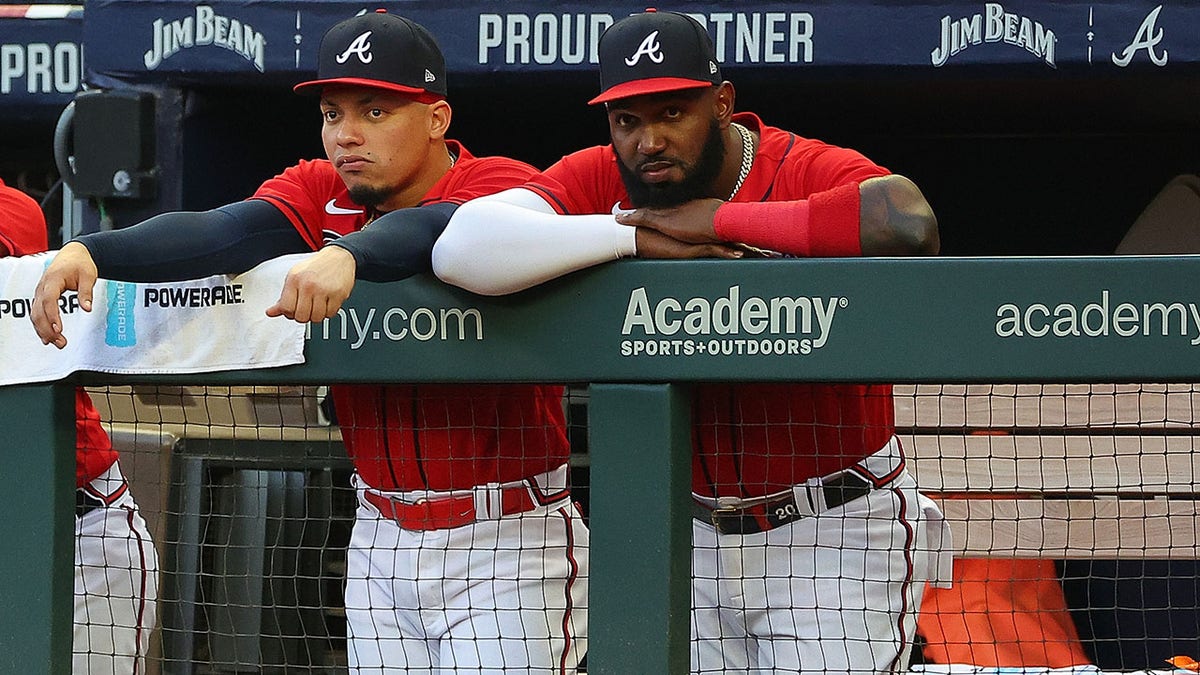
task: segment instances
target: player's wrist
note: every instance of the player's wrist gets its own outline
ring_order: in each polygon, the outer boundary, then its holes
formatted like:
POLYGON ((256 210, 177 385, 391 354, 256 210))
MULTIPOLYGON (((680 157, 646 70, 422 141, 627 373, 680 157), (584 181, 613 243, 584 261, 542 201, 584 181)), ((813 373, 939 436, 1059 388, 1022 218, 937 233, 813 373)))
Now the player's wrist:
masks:
POLYGON ((110 254, 109 249, 104 237, 105 232, 99 232, 78 237, 64 244, 55 256, 56 260, 69 261, 76 264, 83 264, 98 267, 104 262, 105 256, 110 254))
POLYGON ((714 231, 723 241, 745 244, 759 248, 802 257, 841 257, 861 255, 859 188, 857 184, 849 184, 812 195, 810 199, 778 202, 727 202, 718 208, 714 217, 714 231))
POLYGON ((333 256, 353 264, 356 270, 363 262, 363 253, 358 251, 356 247, 340 241, 329 242, 321 251, 321 254, 328 256, 333 256))
POLYGON ((614 254, 617 259, 636 256, 638 252, 637 238, 639 228, 620 224, 614 221, 615 225, 613 245, 614 245, 614 254))
POLYGON ((725 242, 745 244, 758 248, 799 256, 811 256, 810 235, 810 204, 804 200, 784 202, 728 202, 718 207, 713 220, 714 233, 725 242))

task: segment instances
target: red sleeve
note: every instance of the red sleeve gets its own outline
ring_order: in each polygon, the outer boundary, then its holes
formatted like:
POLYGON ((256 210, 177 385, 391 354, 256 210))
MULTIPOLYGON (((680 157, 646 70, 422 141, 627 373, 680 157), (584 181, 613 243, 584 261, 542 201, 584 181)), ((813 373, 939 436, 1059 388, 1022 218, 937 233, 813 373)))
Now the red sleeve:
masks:
POLYGON ((263 183, 251 198, 267 201, 283 212, 313 249, 318 250, 323 244, 324 204, 345 189, 341 179, 327 160, 305 160, 263 183))
POLYGON ((76 395, 76 487, 81 487, 88 482, 104 473, 118 458, 118 454, 113 448, 109 437, 102 426, 99 413, 83 388, 76 388, 76 395))
POLYGON ((421 203, 446 202, 461 204, 471 199, 488 195, 522 185, 537 172, 535 168, 525 163, 504 157, 491 156, 461 160, 426 194, 421 203))
POLYGON ((876 164, 857 151, 816 142, 809 150, 800 154, 789 171, 785 164, 783 171, 794 192, 788 199, 803 199, 815 194, 848 184, 858 184, 870 178, 889 175, 890 171, 876 164))
POLYGON ((24 193, 0 182, 0 255, 26 255, 45 251, 48 247, 48 232, 44 214, 36 201, 24 193))
POLYGON ((625 192, 616 167, 616 159, 610 146, 596 146, 567 155, 523 186, 537 193, 549 202, 559 214, 583 215, 610 212, 614 205, 624 198, 625 192))

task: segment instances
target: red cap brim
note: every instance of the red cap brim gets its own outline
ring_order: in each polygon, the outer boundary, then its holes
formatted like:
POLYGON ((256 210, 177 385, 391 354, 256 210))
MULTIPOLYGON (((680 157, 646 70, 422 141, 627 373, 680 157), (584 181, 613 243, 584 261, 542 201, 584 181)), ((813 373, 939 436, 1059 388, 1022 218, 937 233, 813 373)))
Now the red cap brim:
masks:
POLYGON ((294 93, 305 94, 317 93, 317 89, 325 86, 336 85, 356 86, 387 90, 412 96, 420 102, 429 103, 446 98, 444 96, 422 89, 379 80, 360 78, 332 78, 302 82, 293 87, 294 93))
POLYGON ((616 85, 608 89, 589 101, 589 105, 593 105, 634 96, 714 86, 713 82, 685 78, 661 77, 635 80, 616 85))

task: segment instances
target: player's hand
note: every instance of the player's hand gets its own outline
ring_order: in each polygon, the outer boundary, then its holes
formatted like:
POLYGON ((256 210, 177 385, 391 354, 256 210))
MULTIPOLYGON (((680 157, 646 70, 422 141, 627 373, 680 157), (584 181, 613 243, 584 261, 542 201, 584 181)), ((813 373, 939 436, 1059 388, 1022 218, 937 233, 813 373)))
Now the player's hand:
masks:
POLYGON ((294 265, 286 276, 280 297, 275 304, 265 311, 270 317, 283 316, 301 323, 322 321, 335 315, 342 304, 349 296, 355 283, 356 261, 349 251, 338 246, 326 246, 312 256, 294 265))
POLYGON ((735 259, 742 258, 744 254, 742 250, 725 244, 707 243, 696 244, 680 241, 655 230, 639 227, 636 231, 635 238, 638 257, 653 259, 683 259, 716 258, 735 259))
POLYGON ((72 290, 77 291, 80 309, 91 312, 93 291, 98 274, 97 268, 87 248, 80 243, 71 242, 63 246, 45 270, 36 288, 31 311, 31 319, 35 329, 44 344, 52 344, 62 350, 68 343, 62 332, 63 327, 59 307, 59 300, 65 291, 72 290))
POLYGON ((672 208, 640 208, 632 211, 617 213, 616 220, 621 224, 652 229, 680 241, 694 244, 715 243, 726 243, 716 236, 713 223, 716 211, 724 202, 718 199, 697 199, 672 208))

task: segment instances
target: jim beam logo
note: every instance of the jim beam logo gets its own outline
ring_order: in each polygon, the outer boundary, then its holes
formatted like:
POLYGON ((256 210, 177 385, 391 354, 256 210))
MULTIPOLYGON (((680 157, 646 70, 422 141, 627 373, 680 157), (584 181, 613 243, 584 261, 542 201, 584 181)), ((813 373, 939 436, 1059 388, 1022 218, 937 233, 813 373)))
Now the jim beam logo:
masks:
POLYGON ((1007 12, 1000 3, 986 3, 983 12, 960 18, 945 15, 940 22, 940 45, 931 51, 931 62, 936 68, 945 65, 951 58, 969 47, 986 43, 1002 43, 1020 47, 1045 62, 1049 66, 1056 69, 1055 52, 1057 41, 1055 33, 1036 20, 1019 14, 1007 12))
POLYGON ((232 51, 251 63, 260 72, 264 71, 266 38, 252 26, 235 18, 217 14, 209 5, 196 6, 194 15, 170 21, 160 18, 153 21, 152 28, 152 49, 144 53, 144 64, 147 70, 155 70, 166 60, 184 50, 202 46, 213 45, 232 51))
POLYGON ((787 296, 761 297, 744 292, 740 285, 732 285, 722 295, 715 297, 698 296, 683 298, 668 295, 657 297, 645 287, 634 288, 630 293, 621 332, 624 337, 619 346, 621 357, 652 356, 764 356, 791 357, 808 355, 825 346, 830 338, 837 312, 849 305, 845 296, 787 296))

